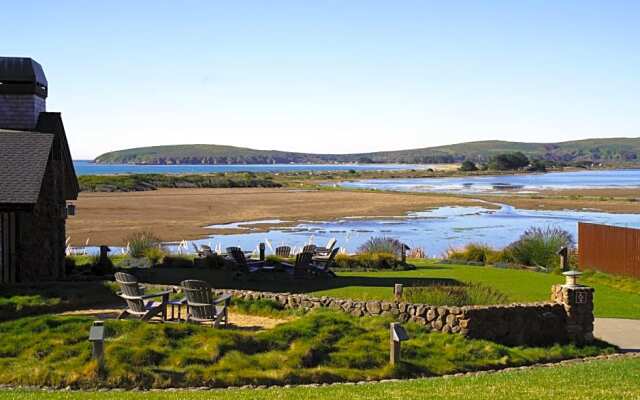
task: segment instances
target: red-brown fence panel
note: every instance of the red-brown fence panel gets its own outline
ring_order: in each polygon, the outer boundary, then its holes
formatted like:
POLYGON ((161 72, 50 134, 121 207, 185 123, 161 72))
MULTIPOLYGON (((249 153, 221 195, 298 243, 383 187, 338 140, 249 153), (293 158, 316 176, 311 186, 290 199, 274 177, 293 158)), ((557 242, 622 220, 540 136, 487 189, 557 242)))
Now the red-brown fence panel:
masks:
POLYGON ((579 222, 578 227, 578 247, 579 251, 578 260, 580 269, 591 269, 613 274, 635 277, 640 279, 640 229, 629 228, 579 222))

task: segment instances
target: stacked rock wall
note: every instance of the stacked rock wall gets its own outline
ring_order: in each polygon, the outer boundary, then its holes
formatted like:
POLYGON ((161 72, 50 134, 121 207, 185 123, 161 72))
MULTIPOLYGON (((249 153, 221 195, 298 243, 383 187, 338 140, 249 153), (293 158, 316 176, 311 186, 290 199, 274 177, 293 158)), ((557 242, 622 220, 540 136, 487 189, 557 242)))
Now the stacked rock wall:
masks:
MULTIPOLYGON (((389 316, 401 322, 415 322, 432 331, 461 334, 469 338, 486 339, 510 345, 541 345, 559 342, 565 342, 570 339, 579 340, 578 336, 572 334, 576 308, 570 308, 567 312, 567 305, 555 300, 555 286, 553 302, 483 306, 433 306, 401 302, 379 301, 359 301, 326 297, 316 297, 300 294, 261 292, 238 290, 229 291, 233 296, 247 300, 265 299, 275 301, 286 308, 299 309, 308 309, 327 308, 341 311, 357 317, 366 316, 389 316)), ((586 318, 582 309, 579 318, 586 318)), ((581 326, 581 333, 589 326, 581 326)))
POLYGON ((566 316, 566 328, 569 339, 578 343, 588 343, 594 340, 593 334, 594 324, 593 305, 594 289, 587 286, 554 285, 552 288, 552 300, 563 305, 566 316))

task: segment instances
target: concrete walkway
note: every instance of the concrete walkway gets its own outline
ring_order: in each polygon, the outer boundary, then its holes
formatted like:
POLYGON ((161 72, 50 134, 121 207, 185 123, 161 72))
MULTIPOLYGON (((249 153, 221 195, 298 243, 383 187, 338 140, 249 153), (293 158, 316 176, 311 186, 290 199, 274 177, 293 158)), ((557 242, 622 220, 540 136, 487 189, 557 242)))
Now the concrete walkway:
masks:
POLYGON ((595 337, 620 347, 621 350, 627 352, 636 351, 640 351, 640 320, 608 318, 596 318, 594 325, 594 335, 595 337))

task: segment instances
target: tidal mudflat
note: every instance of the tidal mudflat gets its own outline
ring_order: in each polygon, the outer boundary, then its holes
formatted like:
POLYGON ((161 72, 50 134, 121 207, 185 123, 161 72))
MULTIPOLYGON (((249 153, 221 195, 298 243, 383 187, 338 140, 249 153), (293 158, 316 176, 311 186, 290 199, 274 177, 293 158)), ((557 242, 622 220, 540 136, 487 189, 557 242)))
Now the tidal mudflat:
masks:
MULTIPOLYGON (((215 224, 225 224, 239 221, 282 220, 295 224, 299 221, 326 221, 354 216, 381 217, 404 215, 408 212, 425 210, 435 207, 452 205, 471 206, 479 203, 474 200, 442 195, 427 195, 400 193, 372 193, 353 191, 296 190, 291 189, 163 189, 145 192, 107 193, 81 193, 77 203, 77 214, 67 221, 67 232, 73 246, 84 245, 88 239, 90 245, 122 245, 129 234, 144 230, 151 231, 164 241, 177 241, 203 238, 210 234, 243 232, 232 226, 212 230, 205 227, 215 224)), ((260 228, 264 231, 269 230, 270 224, 263 224, 260 228)))
POLYGON ((573 189, 633 188, 640 188, 640 169, 635 169, 623 170, 598 170, 507 175, 430 178, 395 179, 373 179, 341 183, 343 187, 355 189, 369 189, 408 192, 431 192, 465 194, 527 193, 548 190, 573 189))

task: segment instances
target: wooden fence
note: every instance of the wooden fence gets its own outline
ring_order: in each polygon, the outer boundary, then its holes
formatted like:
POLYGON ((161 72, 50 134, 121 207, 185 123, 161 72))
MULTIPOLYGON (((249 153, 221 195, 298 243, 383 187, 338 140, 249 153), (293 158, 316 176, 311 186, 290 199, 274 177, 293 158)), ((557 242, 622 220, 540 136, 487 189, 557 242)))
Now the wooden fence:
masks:
POLYGON ((581 269, 591 269, 614 274, 640 278, 640 229, 627 228, 580 222, 578 226, 578 261, 581 269))

